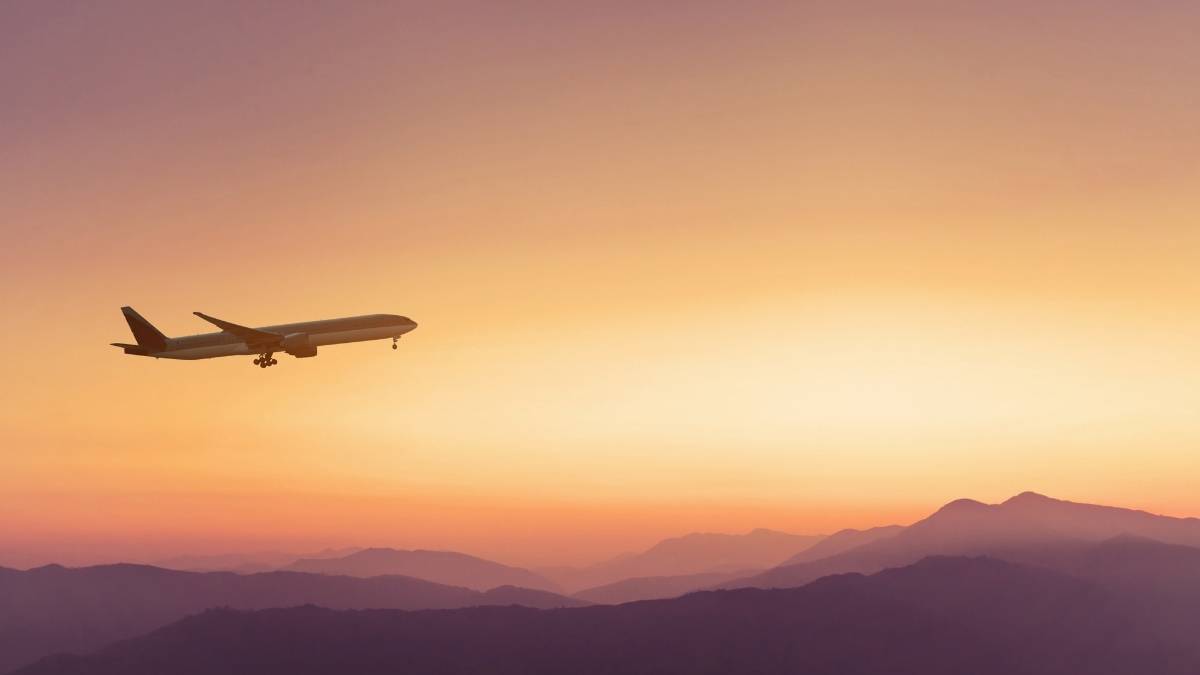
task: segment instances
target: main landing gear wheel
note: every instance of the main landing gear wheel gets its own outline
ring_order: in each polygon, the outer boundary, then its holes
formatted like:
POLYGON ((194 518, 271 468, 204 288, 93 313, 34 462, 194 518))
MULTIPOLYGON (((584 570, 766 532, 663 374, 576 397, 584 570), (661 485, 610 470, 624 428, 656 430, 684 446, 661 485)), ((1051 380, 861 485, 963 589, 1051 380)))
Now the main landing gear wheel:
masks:
POLYGON ((399 338, 397 337, 393 337, 393 340, 392 349, 395 350, 398 348, 397 342, 399 338))
POLYGON ((271 352, 266 354, 260 355, 260 357, 253 360, 253 363, 261 368, 264 368, 275 365, 279 362, 272 357, 271 352))

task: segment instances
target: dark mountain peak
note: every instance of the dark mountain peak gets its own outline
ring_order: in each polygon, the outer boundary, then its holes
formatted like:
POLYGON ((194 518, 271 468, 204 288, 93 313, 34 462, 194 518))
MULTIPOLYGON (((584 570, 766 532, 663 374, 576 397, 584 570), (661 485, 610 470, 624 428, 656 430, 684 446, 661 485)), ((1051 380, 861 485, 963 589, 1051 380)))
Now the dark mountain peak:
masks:
POLYGON ((934 515, 943 514, 970 514, 983 512, 989 509, 989 505, 983 503, 972 499, 962 498, 950 502, 941 507, 934 515))
POLYGON ((1095 511, 1101 510, 1118 511, 1129 511, 1125 509, 1089 504, 1083 504, 1055 498, 1031 491, 1025 491, 1008 499, 997 505, 1004 510, 1032 514, 1060 512, 1073 509, 1077 511, 1088 509, 1095 511))
POLYGON ((1030 491, 1024 491, 1019 494, 1014 496, 1002 503, 1005 505, 1023 505, 1054 504, 1063 503, 1062 500, 1058 500, 1036 492, 1030 491))

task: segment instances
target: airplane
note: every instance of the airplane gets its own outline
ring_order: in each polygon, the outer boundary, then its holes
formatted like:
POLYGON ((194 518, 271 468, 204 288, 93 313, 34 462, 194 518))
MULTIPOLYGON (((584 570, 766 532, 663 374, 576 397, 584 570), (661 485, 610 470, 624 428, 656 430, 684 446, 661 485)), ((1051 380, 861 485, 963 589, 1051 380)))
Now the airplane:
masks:
POLYGON ((253 364, 263 368, 278 364, 273 354, 280 350, 299 358, 315 357, 319 346, 391 338, 395 350, 399 337, 417 328, 417 323, 404 316, 388 314, 377 314, 252 328, 229 322, 198 312, 193 314, 218 327, 221 331, 173 338, 168 338, 133 309, 127 306, 121 309, 137 344, 111 343, 128 354, 182 360, 194 360, 227 356, 256 354, 253 364))

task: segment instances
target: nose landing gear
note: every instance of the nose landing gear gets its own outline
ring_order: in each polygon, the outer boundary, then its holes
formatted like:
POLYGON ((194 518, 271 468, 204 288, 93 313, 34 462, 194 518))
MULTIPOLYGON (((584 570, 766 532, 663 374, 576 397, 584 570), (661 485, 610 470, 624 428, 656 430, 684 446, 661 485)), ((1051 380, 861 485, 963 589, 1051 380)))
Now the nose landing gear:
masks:
POLYGON ((259 356, 259 357, 253 360, 253 363, 261 368, 264 368, 275 365, 279 362, 273 358, 273 353, 269 352, 259 356))

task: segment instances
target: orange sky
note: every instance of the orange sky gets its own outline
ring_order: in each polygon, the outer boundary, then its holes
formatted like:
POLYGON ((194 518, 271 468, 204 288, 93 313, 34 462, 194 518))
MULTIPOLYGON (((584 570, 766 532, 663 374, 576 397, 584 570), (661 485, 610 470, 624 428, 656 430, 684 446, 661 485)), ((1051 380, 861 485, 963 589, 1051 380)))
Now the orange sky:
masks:
POLYGON ((868 3, 846 10, 837 3, 608 3, 592 9, 537 2, 333 7, 34 3, 0 8, 0 287, 5 295, 0 320, 0 564, 151 558, 171 553, 360 545, 454 548, 515 563, 586 562, 691 530, 816 532, 913 520, 956 496, 997 501, 1021 491, 1199 516, 1200 191, 1200 47, 1194 39, 1200 11, 1183 3, 868 3), (207 331, 192 310, 257 325, 375 312, 404 313, 421 324, 393 353, 385 342, 335 347, 263 372, 242 358, 180 363, 127 357, 106 343, 129 339, 118 306, 130 303, 169 335, 207 331))

